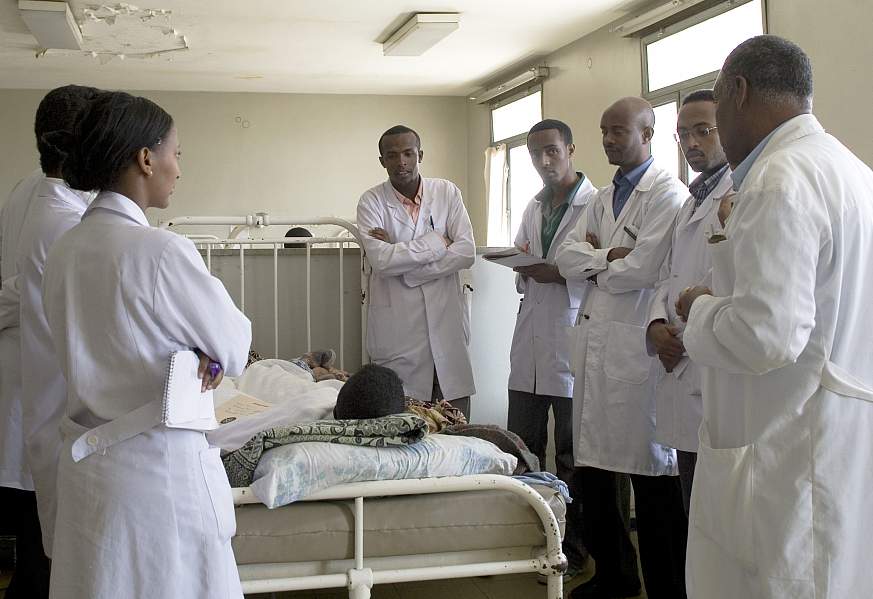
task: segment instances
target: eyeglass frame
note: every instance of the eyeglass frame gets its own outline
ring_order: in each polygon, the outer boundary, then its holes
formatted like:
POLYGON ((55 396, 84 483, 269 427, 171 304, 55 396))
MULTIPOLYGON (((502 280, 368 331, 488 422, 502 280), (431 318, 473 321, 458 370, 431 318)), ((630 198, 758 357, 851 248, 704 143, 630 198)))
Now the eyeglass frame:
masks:
POLYGON ((683 140, 689 138, 693 135, 699 142, 711 135, 712 131, 717 130, 719 126, 715 125, 708 127, 695 127, 686 131, 683 135, 678 132, 673 132, 674 140, 678 143, 682 143, 683 140))

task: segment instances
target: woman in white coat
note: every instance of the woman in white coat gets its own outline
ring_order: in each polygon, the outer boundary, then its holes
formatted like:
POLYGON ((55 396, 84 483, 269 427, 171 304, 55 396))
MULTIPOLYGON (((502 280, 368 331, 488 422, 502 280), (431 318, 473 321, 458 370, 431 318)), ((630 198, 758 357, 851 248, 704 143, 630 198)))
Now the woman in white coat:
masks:
POLYGON ((200 354, 203 387, 214 387, 221 375, 204 374, 207 361, 215 360, 230 374, 239 374, 244 367, 250 343, 250 322, 235 306, 220 282, 210 276, 192 243, 174 234, 149 227, 144 211, 150 207, 165 208, 179 175, 177 133, 170 116, 153 102, 118 92, 100 94, 80 118, 72 135, 58 135, 53 141, 68 154, 63 166, 64 177, 74 189, 100 189, 81 222, 54 244, 47 261, 44 286, 46 316, 69 392, 62 429, 65 438, 58 469, 58 505, 50 594, 57 599, 114 599, 156 597, 240 598, 242 593, 230 542, 236 527, 230 490, 217 450, 208 446, 203 431, 168 428, 156 423, 147 407, 161 401, 171 352, 195 348, 200 354))
POLYGON ((373 363, 393 369, 403 381, 407 395, 424 400, 431 400, 436 376, 443 400, 461 400, 459 407, 469 416, 469 396, 475 393, 469 350, 469 320, 459 272, 472 266, 476 254, 470 220, 457 187, 447 180, 420 177, 418 165, 423 155, 417 133, 403 126, 397 126, 384 133, 379 144, 381 162, 388 172, 389 180, 365 192, 360 199, 357 210, 357 224, 364 234, 364 249, 374 273, 370 279, 367 331, 367 350, 373 363))

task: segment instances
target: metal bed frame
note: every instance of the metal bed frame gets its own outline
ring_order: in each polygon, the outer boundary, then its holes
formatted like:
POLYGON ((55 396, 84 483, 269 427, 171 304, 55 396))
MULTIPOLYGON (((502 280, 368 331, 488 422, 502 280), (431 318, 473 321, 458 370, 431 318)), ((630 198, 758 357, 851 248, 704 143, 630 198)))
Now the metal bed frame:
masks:
MULTIPOLYGON (((302 501, 354 499, 354 559, 322 562, 269 563, 239 565, 239 571, 244 593, 265 593, 347 587, 350 599, 369 599, 373 585, 429 580, 536 572, 547 577, 547 599, 561 599, 563 595, 563 576, 567 563, 561 548, 561 532, 555 515, 543 497, 529 486, 510 477, 497 475, 472 475, 466 476, 365 482, 340 485, 318 492, 302 501), (403 555, 402 548, 396 556, 364 559, 364 499, 379 497, 473 491, 500 490, 509 492, 528 504, 540 520, 544 534, 545 546, 509 549, 414 555, 403 555)), ((307 349, 311 350, 310 272, 311 245, 337 242, 340 261, 340 298, 343 292, 342 262, 345 243, 355 243, 361 248, 362 334, 366 331, 367 294, 370 269, 365 257, 360 231, 351 221, 336 218, 297 219, 272 217, 264 212, 240 217, 179 217, 160 223, 160 227, 170 229, 179 225, 236 226, 230 238, 223 239, 210 235, 186 235, 204 251, 207 267, 211 270, 211 251, 217 246, 232 245, 239 252, 241 289, 240 309, 245 313, 245 246, 260 246, 273 249, 273 286, 274 354, 278 357, 279 336, 278 327, 278 249, 286 243, 306 244, 306 315, 307 349), (317 225, 322 224, 337 225, 346 230, 352 238, 323 238, 237 239, 236 234, 248 227, 263 227, 271 225, 317 225)), ((260 503, 249 488, 234 488, 233 494, 235 506, 260 503)), ((340 302, 340 353, 344 342, 342 302, 340 302)), ((284 507, 276 508, 277 517, 284 517, 284 507)), ((362 362, 367 360, 366 350, 362 347, 362 362)), ((341 352, 339 358, 342 367, 343 357, 341 352)))

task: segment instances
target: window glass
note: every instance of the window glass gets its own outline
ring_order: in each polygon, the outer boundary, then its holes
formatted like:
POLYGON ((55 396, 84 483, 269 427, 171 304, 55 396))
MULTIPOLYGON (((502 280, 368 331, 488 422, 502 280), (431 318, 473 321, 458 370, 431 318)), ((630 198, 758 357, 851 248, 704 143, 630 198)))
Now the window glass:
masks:
POLYGON ((645 44, 648 72, 648 90, 653 91, 715 71, 719 70, 728 54, 740 43, 750 38, 763 33, 763 25, 761 0, 754 0, 656 41, 645 44))
POLYGON ((542 120, 542 94, 540 90, 532 94, 491 111, 492 121, 492 141, 495 142, 507 139, 520 134, 527 133, 532 126, 542 120))
POLYGON ((652 141, 652 154, 656 165, 667 170, 675 176, 679 177, 679 149, 673 135, 675 131, 678 112, 678 104, 675 100, 654 107, 655 117, 655 131, 652 141))
POLYGON ((510 175, 509 187, 510 207, 510 220, 508 246, 513 244, 520 226, 525 208, 535 194, 542 190, 543 184, 533 165, 526 145, 520 145, 510 149, 509 153, 510 175))

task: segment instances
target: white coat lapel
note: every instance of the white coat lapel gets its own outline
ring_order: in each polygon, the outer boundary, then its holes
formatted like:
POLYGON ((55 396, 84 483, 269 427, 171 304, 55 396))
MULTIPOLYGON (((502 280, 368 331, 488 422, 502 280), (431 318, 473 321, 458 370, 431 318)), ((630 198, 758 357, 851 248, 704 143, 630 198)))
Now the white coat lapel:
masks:
POLYGON ((386 181, 383 187, 383 200, 392 218, 402 226, 411 230, 414 232, 415 228, 410 217, 396 196, 390 181, 386 181))
POLYGON ((531 225, 530 238, 530 246, 529 251, 531 255, 542 256, 542 232, 543 214, 542 201, 537 201, 534 207, 533 217, 531 225))
POLYGON ((709 195, 687 220, 686 225, 690 225, 699 221, 718 209, 719 199, 731 189, 732 183, 730 176, 730 168, 722 176, 718 183, 709 195))

